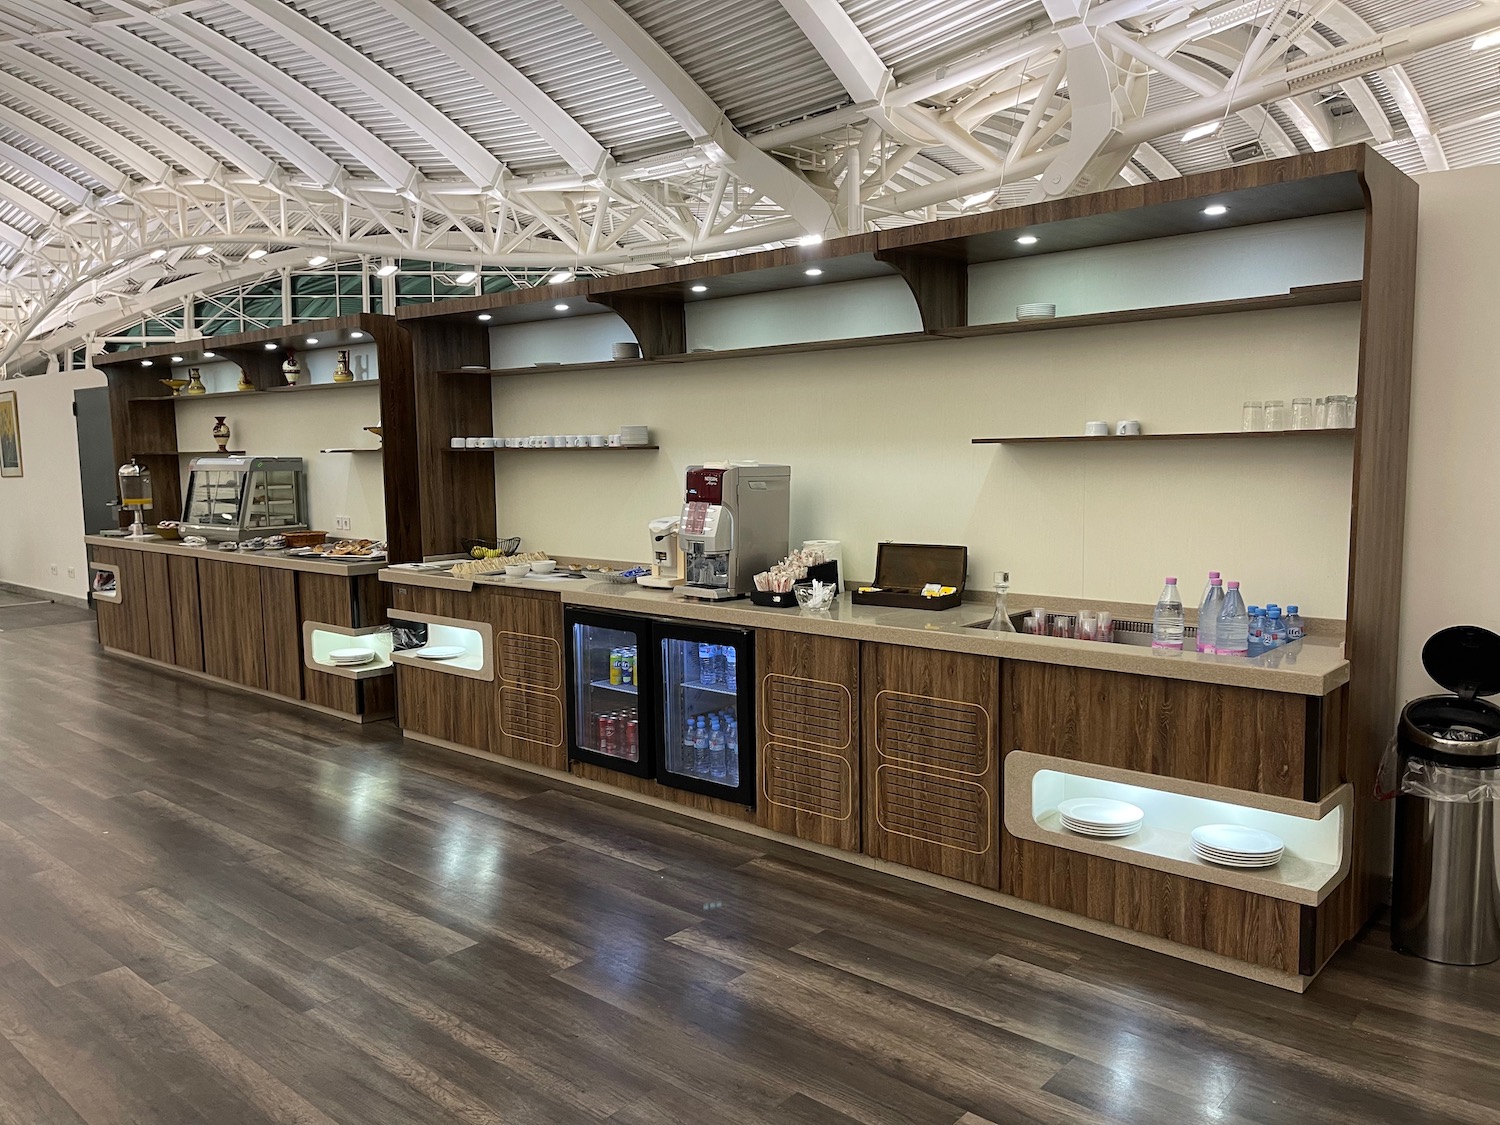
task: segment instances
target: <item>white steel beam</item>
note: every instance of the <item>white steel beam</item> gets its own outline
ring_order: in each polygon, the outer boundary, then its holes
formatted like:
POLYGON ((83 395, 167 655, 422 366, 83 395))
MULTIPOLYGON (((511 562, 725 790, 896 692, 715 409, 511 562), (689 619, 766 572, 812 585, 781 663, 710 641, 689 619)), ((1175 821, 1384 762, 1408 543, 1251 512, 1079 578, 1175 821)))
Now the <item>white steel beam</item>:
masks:
POLYGON ((0 71, 0 90, 61 123, 115 156, 149 180, 164 182, 171 176, 172 170, 164 161, 123 136, 89 113, 11 74, 0 71))

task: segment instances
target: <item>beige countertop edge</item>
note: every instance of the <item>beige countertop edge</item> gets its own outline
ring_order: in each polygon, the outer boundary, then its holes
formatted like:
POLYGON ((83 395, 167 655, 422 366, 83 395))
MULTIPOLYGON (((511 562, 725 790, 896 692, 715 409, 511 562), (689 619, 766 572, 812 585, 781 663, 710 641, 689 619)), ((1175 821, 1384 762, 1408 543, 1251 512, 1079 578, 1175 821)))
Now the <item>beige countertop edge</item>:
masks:
POLYGON ((1167 655, 1132 646, 994 633, 965 626, 988 619, 986 607, 967 605, 944 611, 907 610, 853 604, 847 594, 826 614, 755 607, 749 600, 709 603, 686 599, 672 592, 592 581, 484 577, 474 581, 389 569, 381 572, 382 582, 461 590, 482 586, 556 592, 565 605, 619 612, 630 612, 744 628, 765 628, 962 653, 1322 697, 1348 681, 1350 668, 1338 645, 1309 641, 1254 660, 1186 653, 1167 655), (1288 656, 1298 663, 1288 668, 1288 656))
POLYGON ((275 551, 231 552, 208 548, 185 547, 179 542, 154 538, 144 540, 94 535, 88 535, 83 538, 87 545, 192 557, 216 561, 351 577, 377 574, 388 565, 383 559, 352 563, 332 563, 306 557, 288 556, 275 551))

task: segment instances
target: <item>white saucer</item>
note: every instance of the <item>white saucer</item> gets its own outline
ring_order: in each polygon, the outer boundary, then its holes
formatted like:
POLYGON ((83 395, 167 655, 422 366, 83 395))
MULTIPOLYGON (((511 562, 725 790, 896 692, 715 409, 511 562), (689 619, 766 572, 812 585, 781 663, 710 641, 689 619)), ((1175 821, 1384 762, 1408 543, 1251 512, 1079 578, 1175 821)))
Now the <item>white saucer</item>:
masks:
POLYGON ((426 660, 443 660, 450 659, 464 655, 466 651, 462 646, 428 646, 421 649, 413 650, 410 655, 426 660))

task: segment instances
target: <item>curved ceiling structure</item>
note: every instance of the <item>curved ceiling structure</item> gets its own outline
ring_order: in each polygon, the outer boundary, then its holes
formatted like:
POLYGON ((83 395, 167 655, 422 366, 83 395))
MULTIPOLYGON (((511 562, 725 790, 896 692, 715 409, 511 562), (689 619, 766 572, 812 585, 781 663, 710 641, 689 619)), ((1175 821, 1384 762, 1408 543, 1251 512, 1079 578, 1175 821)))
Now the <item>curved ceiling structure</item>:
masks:
POLYGON ((1500 3, 1465 0, 986 0, 8 0, 0 11, 0 363, 17 364, 79 345, 162 304, 308 262, 308 256, 431 259, 466 265, 633 269, 815 236, 847 233, 1363 141, 1411 172, 1500 159, 1500 3))

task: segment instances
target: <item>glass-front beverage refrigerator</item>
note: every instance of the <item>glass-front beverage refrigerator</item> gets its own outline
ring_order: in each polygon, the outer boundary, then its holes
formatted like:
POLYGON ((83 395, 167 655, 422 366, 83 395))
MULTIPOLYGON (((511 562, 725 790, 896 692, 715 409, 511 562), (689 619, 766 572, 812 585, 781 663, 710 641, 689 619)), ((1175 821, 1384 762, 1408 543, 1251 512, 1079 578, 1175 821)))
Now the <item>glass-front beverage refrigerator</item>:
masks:
POLYGON ((570 758, 647 778, 653 774, 653 698, 649 688, 652 651, 651 621, 643 618, 571 610, 567 616, 570 758))
POLYGON ((747 630, 712 628, 643 617, 568 610, 570 758, 656 780, 666 785, 753 807, 755 794, 754 665, 753 633, 747 630))

